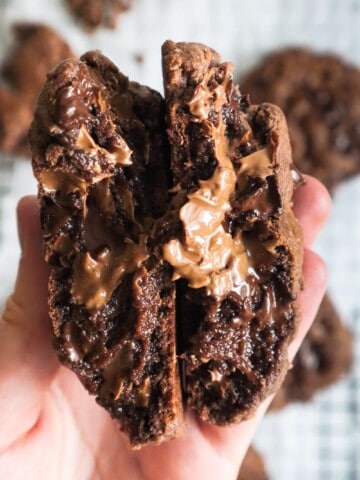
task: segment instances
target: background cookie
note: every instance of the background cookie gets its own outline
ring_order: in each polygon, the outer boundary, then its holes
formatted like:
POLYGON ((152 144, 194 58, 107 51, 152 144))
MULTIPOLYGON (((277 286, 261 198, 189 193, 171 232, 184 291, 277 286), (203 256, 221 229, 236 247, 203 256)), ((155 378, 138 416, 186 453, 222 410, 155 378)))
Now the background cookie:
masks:
POLYGON ((87 27, 94 28, 101 26, 109 28, 114 28, 116 24, 117 15, 129 9, 133 2, 133 0, 64 0, 74 15, 87 27))
POLYGON ((341 320, 328 295, 326 295, 323 300, 313 325, 300 348, 294 360, 292 369, 288 373, 282 386, 271 404, 271 409, 275 410, 281 408, 290 402, 297 401, 308 401, 320 390, 331 385, 343 377, 350 370, 352 363, 352 336, 341 320))
POLYGON ((13 26, 15 44, 8 54, 1 69, 3 83, 0 87, 0 149, 9 152, 30 156, 30 151, 27 139, 27 134, 30 124, 35 101, 46 78, 48 71, 63 59, 74 56, 64 39, 48 26, 38 23, 20 23, 13 26))
POLYGON ((245 456, 242 464, 240 470, 239 475, 237 480, 268 480, 269 478, 265 468, 264 460, 257 450, 254 447, 250 446, 245 456))
POLYGON ((290 48, 269 54, 262 63, 243 77, 240 82, 241 90, 250 94, 252 103, 268 101, 281 107, 287 118, 294 162, 301 172, 311 174, 323 182, 331 190, 341 181, 360 172, 360 71, 355 67, 348 64, 339 57, 328 54, 322 54, 299 48, 290 48))

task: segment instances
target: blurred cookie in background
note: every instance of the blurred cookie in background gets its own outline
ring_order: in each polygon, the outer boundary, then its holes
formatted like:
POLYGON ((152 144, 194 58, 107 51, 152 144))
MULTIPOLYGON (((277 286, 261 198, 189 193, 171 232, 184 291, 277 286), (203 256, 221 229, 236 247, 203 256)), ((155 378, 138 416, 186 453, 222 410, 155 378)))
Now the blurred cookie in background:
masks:
POLYGON ((74 55, 69 46, 61 36, 48 26, 38 23, 19 23, 13 25, 14 45, 10 50, 1 68, 0 99, 0 150, 30 157, 30 150, 28 146, 27 133, 32 117, 32 112, 35 101, 40 90, 45 81, 47 72, 62 60, 74 55))
POLYGON ((268 480, 269 478, 268 474, 267 474, 263 458, 259 453, 254 447, 250 446, 245 456, 242 464, 240 470, 237 480, 268 480))
POLYGON ((75 17, 77 19, 86 27, 89 29, 94 29, 101 26, 102 27, 113 29, 115 28, 118 15, 126 11, 131 7, 133 0, 65 0, 66 3, 75 17))
POLYGON ((353 347, 351 334, 340 318, 329 296, 325 295, 315 320, 299 350, 293 362, 293 367, 288 373, 282 386, 274 398, 269 410, 277 410, 294 401, 308 401, 319 391, 343 378, 351 369, 353 357, 353 347))
POLYGON ((360 70, 334 55, 317 53, 303 48, 288 48, 270 54, 256 67, 243 77, 240 81, 241 90, 250 94, 252 103, 270 102, 280 106, 287 118, 295 165, 300 171, 314 176, 324 183, 330 191, 341 181, 360 172, 360 70))

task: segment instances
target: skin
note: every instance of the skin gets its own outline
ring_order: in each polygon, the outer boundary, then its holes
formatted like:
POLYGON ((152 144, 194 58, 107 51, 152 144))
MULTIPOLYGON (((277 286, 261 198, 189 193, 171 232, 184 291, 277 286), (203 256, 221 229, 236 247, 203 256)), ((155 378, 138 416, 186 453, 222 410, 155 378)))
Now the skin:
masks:
MULTIPOLYGON (((84 389, 74 374, 60 365, 51 345, 51 327, 47 312, 47 285, 48 269, 43 260, 38 208, 35 197, 24 197, 18 205, 18 227, 22 253, 14 292, 9 298, 0 322, 0 478, 48 480, 88 479, 94 480, 137 479, 209 480, 221 478, 235 479, 243 457, 271 398, 260 407, 254 418, 233 427, 223 428, 202 423, 191 414, 187 413, 187 425, 181 438, 155 447, 147 447, 139 451, 132 451, 125 436, 119 431, 117 425, 84 389)), ((302 320, 296 337, 290 348, 289 357, 293 358, 313 320, 326 287, 326 270, 323 262, 310 248, 329 214, 330 199, 323 185, 307 176, 307 184, 298 189, 294 197, 294 210, 304 230, 306 251, 303 268, 305 287, 301 295, 302 320)))

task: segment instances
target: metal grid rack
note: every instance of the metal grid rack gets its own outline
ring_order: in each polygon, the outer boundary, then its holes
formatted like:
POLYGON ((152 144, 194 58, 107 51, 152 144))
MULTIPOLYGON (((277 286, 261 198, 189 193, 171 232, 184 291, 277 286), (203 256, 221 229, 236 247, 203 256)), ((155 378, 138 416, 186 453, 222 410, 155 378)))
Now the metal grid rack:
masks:
MULTIPOLYGON (((244 3, 237 0, 137 0, 133 9, 121 18, 116 31, 100 31, 87 36, 73 22, 62 6, 62 0, 33 0, 0 0, 0 60, 9 41, 9 25, 16 20, 40 20, 52 25, 67 38, 75 50, 80 53, 88 49, 98 48, 115 61, 131 78, 161 90, 160 63, 160 45, 166 39, 201 41, 212 46, 222 54, 223 58, 231 60, 237 65, 236 74, 240 73, 256 62, 263 53, 283 45, 305 44, 321 50, 333 50, 360 65, 360 0, 261 0, 244 3), (134 60, 135 53, 142 53, 145 59, 141 65, 134 60)), ((262 424, 255 438, 255 443, 264 455, 272 480, 360 480, 360 177, 343 185, 335 194, 333 214, 317 245, 317 249, 328 262, 330 276, 329 289, 339 311, 353 332, 355 351, 355 365, 351 375, 339 384, 319 394, 314 401, 306 405, 292 405, 282 412, 268 416, 262 424)), ((16 236, 15 205, 21 195, 35 192, 35 183, 32 177, 29 162, 0 154, 0 306, 13 284, 19 252, 16 236)))

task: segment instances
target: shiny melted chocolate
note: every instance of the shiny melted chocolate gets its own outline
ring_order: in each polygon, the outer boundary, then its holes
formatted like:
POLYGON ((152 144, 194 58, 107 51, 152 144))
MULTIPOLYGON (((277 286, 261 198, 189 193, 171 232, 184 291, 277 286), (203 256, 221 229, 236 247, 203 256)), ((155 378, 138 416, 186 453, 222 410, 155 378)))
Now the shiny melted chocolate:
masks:
MULTIPOLYGON (((238 157, 237 152, 242 145, 248 144, 252 141, 253 133, 249 123, 242 117, 244 129, 241 135, 234 138, 229 137, 222 113, 223 107, 231 102, 232 86, 232 64, 222 64, 222 81, 213 88, 209 87, 211 71, 195 89, 188 103, 190 122, 200 123, 205 134, 210 136, 214 144, 214 155, 216 165, 210 178, 206 180, 200 180, 198 188, 187 194, 186 199, 178 210, 184 233, 182 238, 172 239, 163 246, 163 258, 174 267, 174 280, 181 278, 187 279, 189 287, 198 289, 205 287, 207 295, 223 300, 230 292, 245 289, 249 276, 256 276, 250 250, 246 247, 240 230, 232 234, 227 227, 225 220, 233 211, 235 195, 247 189, 250 178, 261 179, 266 186, 266 179, 274 174, 271 146, 267 145, 245 156, 238 157)), ((249 210, 261 207, 258 196, 251 195, 253 205, 248 206, 249 210)), ((181 190, 177 197, 184 196, 181 190)), ((264 202, 268 208, 268 197, 264 202)), ((180 202, 176 197, 173 204, 180 202)))

